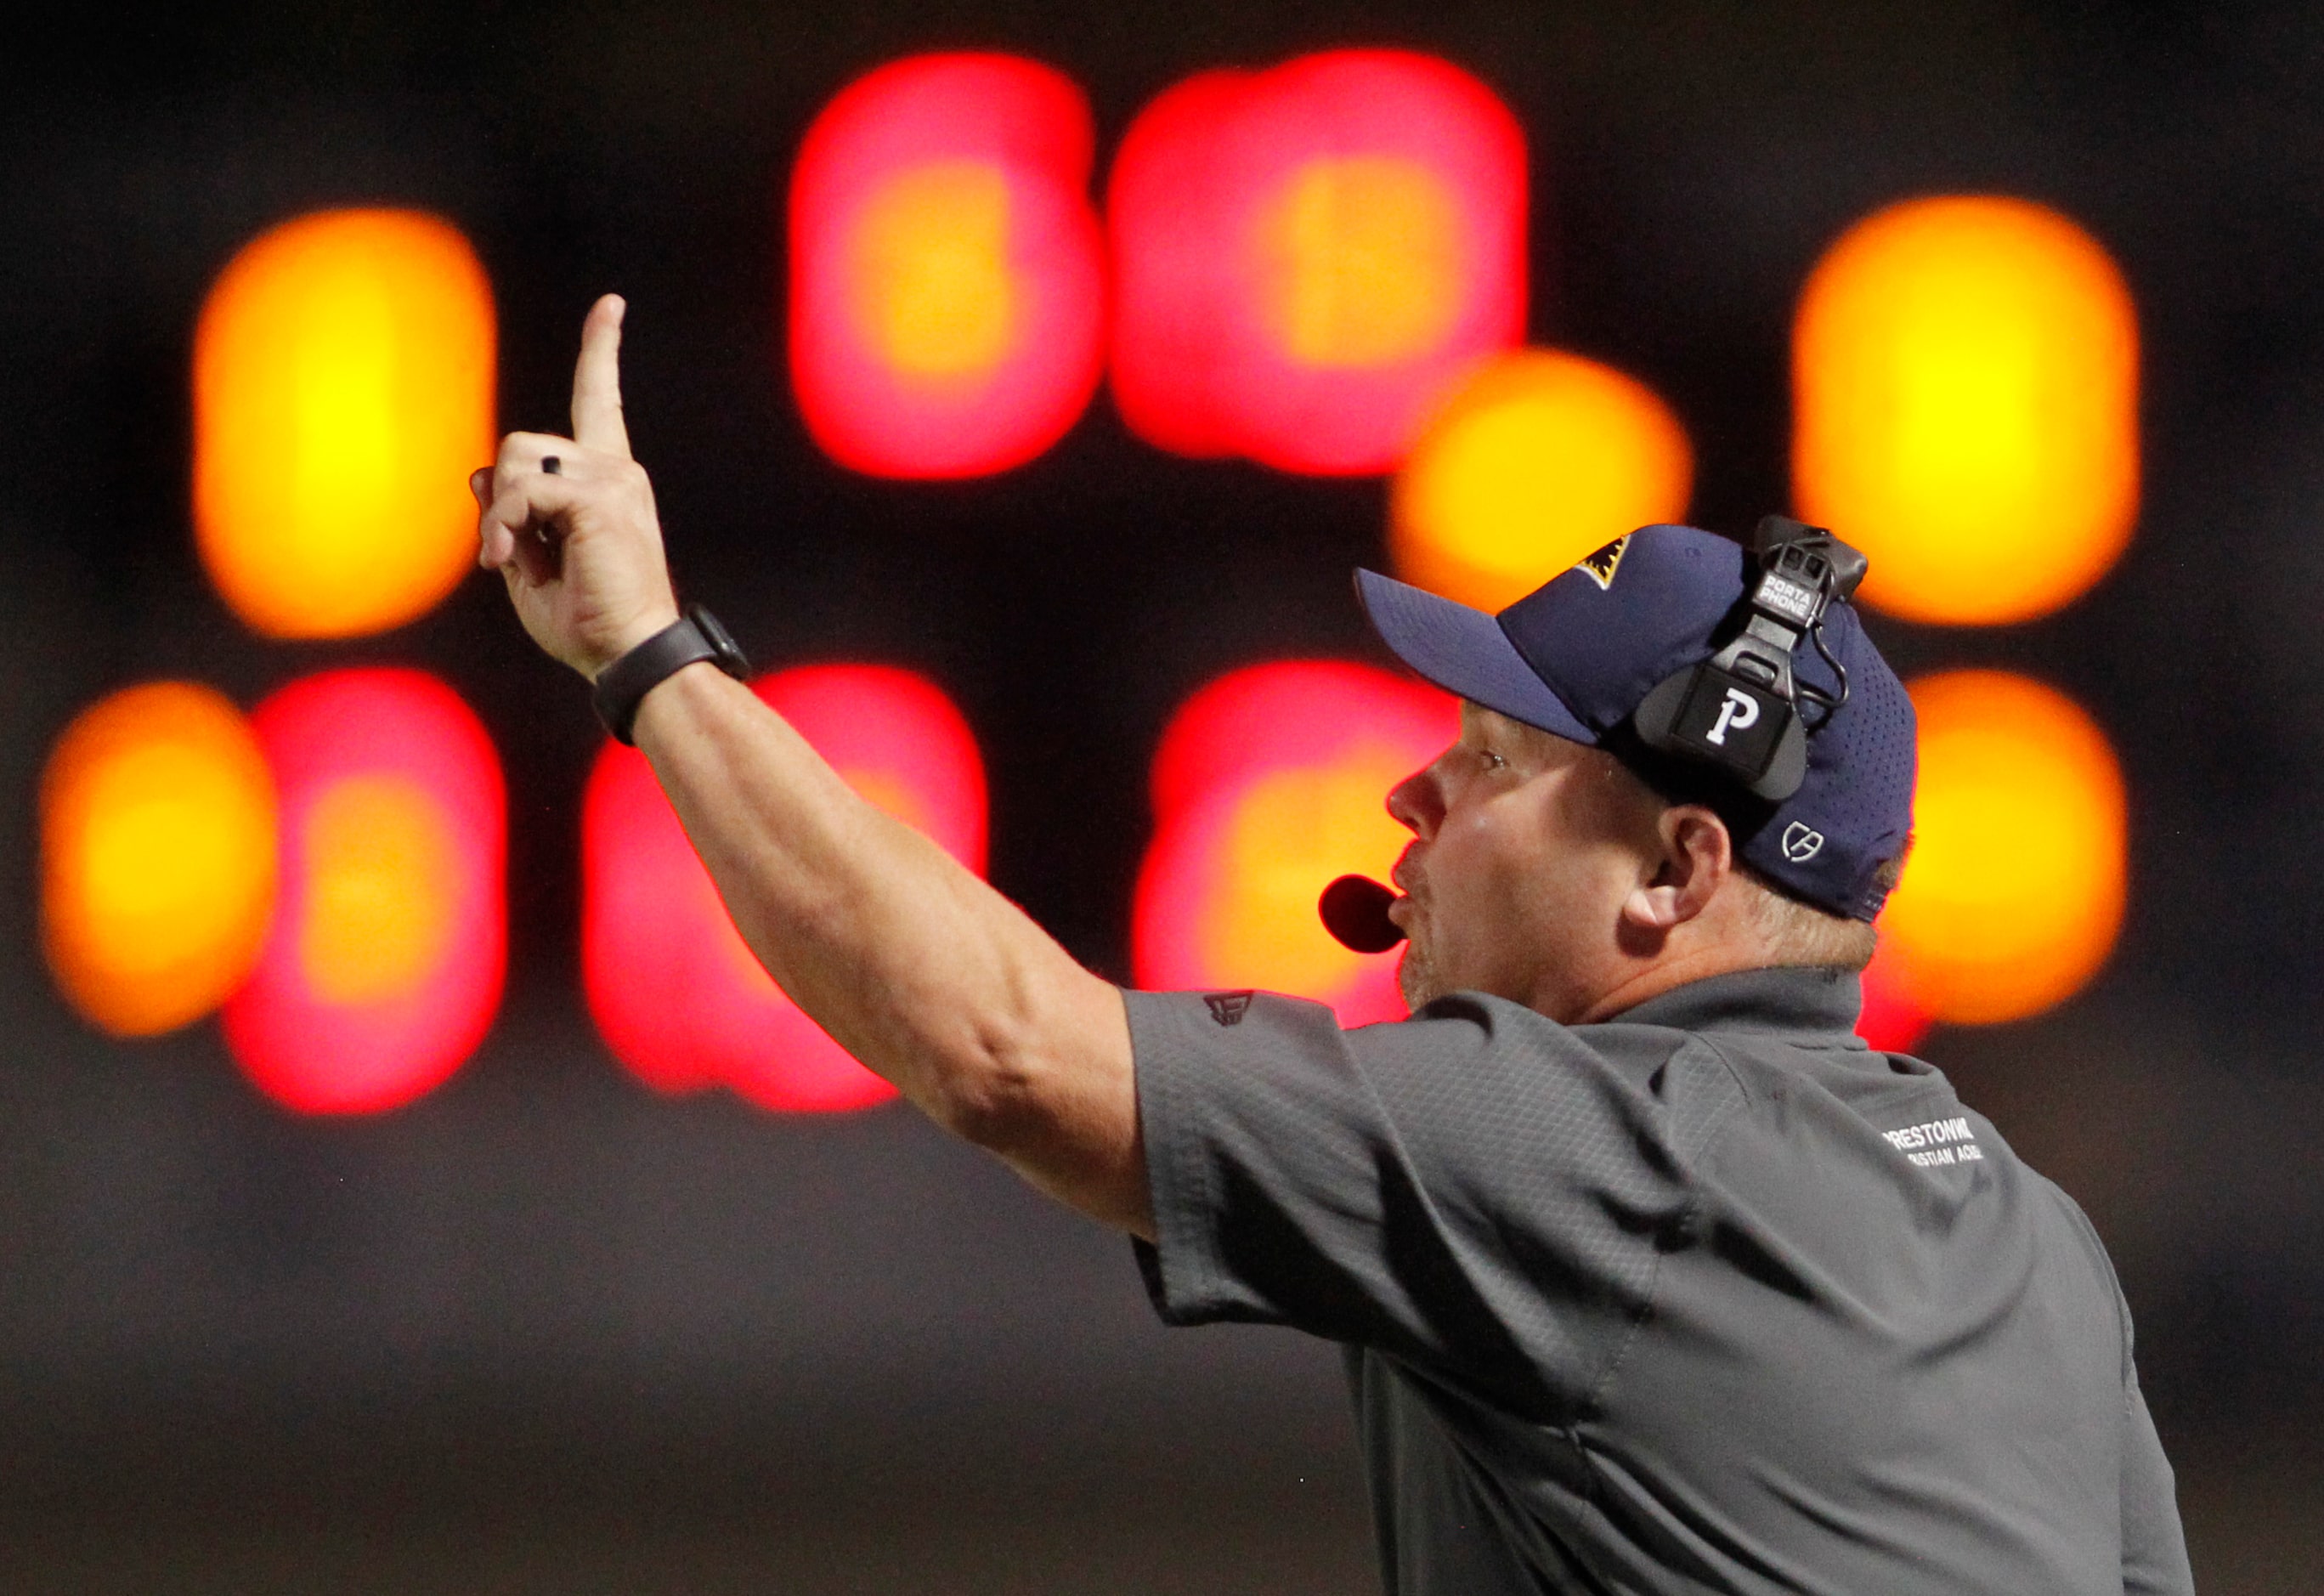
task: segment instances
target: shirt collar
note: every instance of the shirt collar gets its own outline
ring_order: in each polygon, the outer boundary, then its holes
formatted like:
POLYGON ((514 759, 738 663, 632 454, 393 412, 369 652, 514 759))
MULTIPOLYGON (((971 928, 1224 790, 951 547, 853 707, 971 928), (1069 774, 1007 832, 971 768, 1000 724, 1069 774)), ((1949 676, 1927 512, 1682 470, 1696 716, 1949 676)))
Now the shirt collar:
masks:
POLYGON ((1738 1031, 1782 1034, 1828 1033, 1862 1046, 1853 1036, 1862 1003, 1859 979, 1854 971, 1831 966, 1779 966, 1733 972, 1709 977, 1672 989, 1610 1018, 1607 1023, 1653 1025, 1690 1031, 1738 1031))

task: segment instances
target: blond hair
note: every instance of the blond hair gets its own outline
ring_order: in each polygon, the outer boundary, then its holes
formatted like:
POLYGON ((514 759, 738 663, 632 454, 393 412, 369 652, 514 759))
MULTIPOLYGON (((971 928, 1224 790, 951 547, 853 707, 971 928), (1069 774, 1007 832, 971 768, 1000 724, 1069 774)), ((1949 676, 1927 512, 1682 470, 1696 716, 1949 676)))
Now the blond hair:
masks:
POLYGON ((1877 932, 1872 923, 1834 914, 1791 896, 1768 881, 1749 865, 1739 863, 1731 881, 1748 893, 1749 918, 1768 951, 1770 964, 1833 966, 1859 972, 1870 962, 1877 946, 1877 932))

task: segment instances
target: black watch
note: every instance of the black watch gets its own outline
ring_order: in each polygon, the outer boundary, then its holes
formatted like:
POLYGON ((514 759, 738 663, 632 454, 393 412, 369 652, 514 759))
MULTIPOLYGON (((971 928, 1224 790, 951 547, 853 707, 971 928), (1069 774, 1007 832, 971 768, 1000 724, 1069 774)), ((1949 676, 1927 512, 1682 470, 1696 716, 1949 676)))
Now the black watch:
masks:
POLYGON ((749 662, 725 629, 704 606, 690 605, 682 618, 630 650, 597 675, 592 698, 597 714, 612 735, 624 745, 633 745, 632 728, 638 708, 646 694, 675 672, 696 661, 707 660, 737 680, 748 680, 749 662))

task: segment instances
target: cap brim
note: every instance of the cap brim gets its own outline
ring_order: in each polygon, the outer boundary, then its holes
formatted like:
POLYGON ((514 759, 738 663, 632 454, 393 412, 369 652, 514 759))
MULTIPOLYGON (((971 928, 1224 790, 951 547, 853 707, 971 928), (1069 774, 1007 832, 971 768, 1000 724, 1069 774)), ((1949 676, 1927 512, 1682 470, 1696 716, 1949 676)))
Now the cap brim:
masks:
POLYGON ((1600 740, 1527 663, 1492 615, 1363 568, 1355 573, 1359 597, 1377 634, 1401 660, 1434 685, 1525 724, 1572 741, 1595 746, 1600 740))

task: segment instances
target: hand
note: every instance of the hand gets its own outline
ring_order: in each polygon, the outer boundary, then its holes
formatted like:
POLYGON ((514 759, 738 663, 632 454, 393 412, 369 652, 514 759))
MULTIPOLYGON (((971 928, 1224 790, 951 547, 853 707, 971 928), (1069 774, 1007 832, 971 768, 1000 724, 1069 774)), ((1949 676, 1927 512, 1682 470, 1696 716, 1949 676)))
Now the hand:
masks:
POLYGON ((501 571, 521 623, 541 649, 593 680, 605 666, 678 618, 650 481, 632 457, 620 397, 618 355, 624 301, 608 294, 595 302, 585 320, 572 395, 573 438, 513 432, 503 439, 495 466, 473 473, 469 484, 480 504, 480 566, 501 571), (559 463, 556 474, 542 469, 550 456, 559 463))

